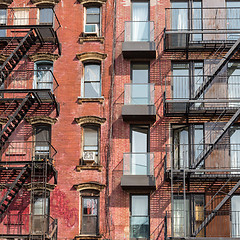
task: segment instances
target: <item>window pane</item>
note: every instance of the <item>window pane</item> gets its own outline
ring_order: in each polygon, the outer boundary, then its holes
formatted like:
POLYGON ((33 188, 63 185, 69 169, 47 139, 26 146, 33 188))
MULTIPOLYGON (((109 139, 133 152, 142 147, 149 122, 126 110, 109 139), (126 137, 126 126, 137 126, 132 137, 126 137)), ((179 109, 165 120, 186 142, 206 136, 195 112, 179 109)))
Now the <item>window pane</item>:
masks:
POLYGON ((7 19, 7 13, 6 9, 0 9, 0 25, 6 25, 7 19))
POLYGON ((28 25, 29 23, 29 11, 27 10, 15 10, 14 13, 14 25, 28 25))
POLYGON ((53 22, 53 10, 50 8, 41 8, 40 11, 40 21, 39 19, 40 24, 52 24, 53 22))
POLYGON ((53 77, 52 73, 53 65, 49 63, 41 63, 37 64, 37 89, 51 89, 49 90, 53 91, 53 77))
POLYGON ((87 81, 100 81, 100 65, 98 64, 88 64, 90 65, 85 65, 84 74, 84 80, 87 81))
POLYGON ((134 195, 133 197, 132 195, 132 199, 131 214, 133 216, 148 216, 148 196, 146 195, 134 195))
POLYGON ((47 199, 40 197, 39 197, 35 200, 33 208, 33 214, 36 215, 41 215, 48 214, 48 208, 49 210, 48 204, 49 204, 48 200, 50 199, 46 198, 47 199), (45 206, 45 211, 44 209, 45 206))
POLYGON ((100 22, 100 15, 92 14, 91 15, 87 15, 86 23, 88 24, 92 24, 90 23, 95 24, 99 24, 100 22))
POLYGON ((132 64, 132 82, 135 83, 148 83, 149 81, 149 68, 148 64, 132 64))
MULTIPOLYGON (((96 149, 98 145, 98 129, 97 129, 93 127, 91 128, 92 127, 88 127, 86 128, 85 126, 84 131, 84 147, 90 148, 92 150, 96 150, 96 149)), ((85 150, 87 150, 86 148, 85 150)))
POLYGON ((83 214, 86 215, 91 215, 96 216, 97 214, 97 199, 91 198, 84 198, 83 201, 83 214))
POLYGON ((88 7, 87 10, 87 14, 100 14, 100 8, 96 7, 88 7))

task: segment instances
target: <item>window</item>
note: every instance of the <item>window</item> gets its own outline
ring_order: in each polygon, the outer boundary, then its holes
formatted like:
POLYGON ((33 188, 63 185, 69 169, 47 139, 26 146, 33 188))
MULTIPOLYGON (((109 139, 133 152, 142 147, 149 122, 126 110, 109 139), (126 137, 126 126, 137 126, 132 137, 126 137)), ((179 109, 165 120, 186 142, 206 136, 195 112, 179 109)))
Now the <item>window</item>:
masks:
POLYGON ((35 135, 35 156, 36 160, 49 159, 50 148, 49 148, 51 140, 51 126, 49 125, 37 125, 34 127, 35 135))
POLYGON ((231 230, 232 235, 231 237, 235 238, 239 238, 240 236, 240 195, 234 195, 231 199, 231 222, 232 228, 231 226, 232 232, 231 230))
POLYGON ((149 75, 149 64, 147 63, 132 63, 131 66, 131 96, 131 104, 149 104, 150 102, 150 94, 149 75))
MULTIPOLYGON (((230 128, 230 165, 231 169, 240 169, 240 126, 235 125, 230 128)), ((232 172, 232 174, 239 174, 239 172, 232 172)))
POLYGON ((29 23, 29 10, 27 9, 14 9, 14 25, 28 25, 29 23))
MULTIPOLYGON (((171 25, 172 30, 201 30, 202 28, 202 4, 201 0, 185 1, 178 0, 174 1, 171 1, 171 5, 172 11, 171 15, 172 19, 172 27, 171 25), (188 17, 191 16, 191 18, 188 17)), ((192 34, 191 36, 191 40, 199 41, 202 40, 202 34, 192 34)))
MULTIPOLYGON (((226 1, 227 13, 227 29, 232 30, 239 30, 240 22, 239 13, 240 5, 240 1, 232 0, 228 0, 226 1)), ((232 34, 227 34, 227 39, 230 40, 238 40, 239 38, 239 33, 230 33, 232 34)))
POLYGON ((86 7, 85 10, 85 25, 84 34, 87 35, 94 35, 99 36, 100 34, 100 26, 101 22, 100 15, 100 7, 94 6, 90 6, 92 7, 86 7))
POLYGON ((82 227, 81 234, 97 235, 98 233, 98 204, 99 198, 97 197, 82 197, 82 227))
POLYGON ((87 98, 97 98, 101 96, 101 65, 98 63, 86 63, 84 66, 84 97, 87 98))
POLYGON ((131 199, 130 218, 130 238, 139 239, 143 238, 144 239, 149 239, 150 236, 149 231, 150 233, 149 214, 149 196, 147 195, 131 195, 131 199))
POLYGON ((84 143, 83 148, 83 164, 93 163, 97 164, 98 163, 99 149, 99 127, 95 126, 84 126, 83 129, 83 136, 84 134, 83 143, 84 143))
POLYGON ((172 94, 174 99, 189 99, 190 97, 194 97, 195 95, 196 90, 200 87, 203 82, 204 68, 203 62, 185 62, 187 63, 181 62, 183 63, 173 63, 172 66, 172 94))
POLYGON ((146 2, 142 1, 132 1, 132 23, 131 30, 132 28, 131 35, 131 40, 134 41, 150 41, 150 31, 149 12, 149 3, 147 0, 146 2))
MULTIPOLYGON (((240 62, 230 62, 228 63, 227 74, 227 79, 228 95, 228 99, 231 100, 231 99, 234 100, 240 99, 240 94, 239 96, 240 88, 239 78, 240 76, 240 62)), ((239 103, 235 103, 231 102, 229 104, 230 107, 239 107, 239 103)))
POLYGON ((36 193, 38 192, 34 193, 33 201, 32 214, 32 225, 33 229, 32 230, 34 234, 41 234, 47 232, 48 232, 49 221, 50 207, 49 200, 50 202, 49 193, 49 192, 45 194, 43 193, 36 193))
MULTIPOLYGON (((0 26, 3 26, 7 25, 7 9, 0 9, 0 26)), ((6 37, 6 29, 0 29, 0 37, 6 37)))
POLYGON ((52 25, 53 23, 53 9, 51 8, 40 8, 39 11, 39 24, 42 25, 40 24, 47 25, 52 25))
MULTIPOLYGON (((173 147, 174 167, 175 169, 184 168, 189 168, 189 165, 193 163, 202 152, 204 148, 204 128, 202 124, 198 124, 200 125, 192 125, 188 126, 184 125, 174 125, 172 126, 173 132, 173 147), (191 157, 191 162, 189 161, 189 157, 191 157)), ((199 167, 203 166, 202 162, 199 167)))
MULTIPOLYGON (((204 220, 204 195, 197 195, 192 194, 194 195, 188 195, 186 199, 184 200, 183 196, 177 195, 174 196, 172 209, 173 211, 173 221, 172 225, 173 229, 173 236, 176 237, 184 237, 186 232, 187 237, 191 235, 191 233, 195 232, 204 220)), ((204 229, 196 236, 200 237, 204 237, 204 229)))
POLYGON ((36 76, 34 84, 34 88, 37 89, 48 89, 52 91, 53 91, 53 72, 52 74, 53 68, 53 63, 49 61, 40 61, 35 63, 36 72, 36 76))
POLYGON ((131 174, 136 175, 150 175, 150 167, 149 138, 150 138, 149 133, 149 126, 146 126, 135 125, 131 126, 131 174))

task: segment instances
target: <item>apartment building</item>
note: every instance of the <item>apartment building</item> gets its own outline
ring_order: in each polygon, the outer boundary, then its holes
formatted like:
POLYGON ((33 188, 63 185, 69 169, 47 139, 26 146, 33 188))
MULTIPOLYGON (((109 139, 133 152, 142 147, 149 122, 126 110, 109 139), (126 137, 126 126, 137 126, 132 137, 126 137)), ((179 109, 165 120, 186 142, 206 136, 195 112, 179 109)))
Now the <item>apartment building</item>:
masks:
POLYGON ((238 52, 240 44, 240 0, 161 0, 157 1, 123 0, 0 0, 0 157, 0 239, 68 239, 101 239, 106 240, 149 239, 227 239, 240 237, 240 159, 239 91, 240 59, 238 52))

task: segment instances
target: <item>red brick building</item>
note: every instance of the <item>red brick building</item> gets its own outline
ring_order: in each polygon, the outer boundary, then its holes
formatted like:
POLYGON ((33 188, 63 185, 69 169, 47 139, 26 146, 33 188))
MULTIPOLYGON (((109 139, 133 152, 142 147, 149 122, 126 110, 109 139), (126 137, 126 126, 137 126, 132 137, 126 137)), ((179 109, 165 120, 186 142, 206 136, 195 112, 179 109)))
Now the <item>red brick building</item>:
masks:
POLYGON ((0 239, 114 239, 118 240, 131 239, 222 239, 239 238, 240 229, 239 184, 240 155, 239 138, 240 130, 238 122, 239 114, 240 67, 238 49, 240 45, 240 2, 235 0, 217 0, 213 2, 208 0, 129 1, 105 0, 0 0, 0 150, 1 154, 0 171, 0 239))

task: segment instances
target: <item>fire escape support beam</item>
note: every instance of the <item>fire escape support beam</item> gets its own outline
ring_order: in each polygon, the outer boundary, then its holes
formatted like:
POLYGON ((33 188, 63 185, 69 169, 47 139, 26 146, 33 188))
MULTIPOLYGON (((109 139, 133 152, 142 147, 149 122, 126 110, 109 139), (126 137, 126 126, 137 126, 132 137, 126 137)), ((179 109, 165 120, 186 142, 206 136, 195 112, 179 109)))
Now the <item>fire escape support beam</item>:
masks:
POLYGON ((192 235, 194 237, 196 237, 199 232, 200 234, 200 231, 208 225, 215 216, 216 214, 222 207, 232 196, 237 189, 239 188, 240 184, 240 179, 236 184, 224 198, 217 206, 212 212, 213 213, 209 214, 198 228, 192 235))

